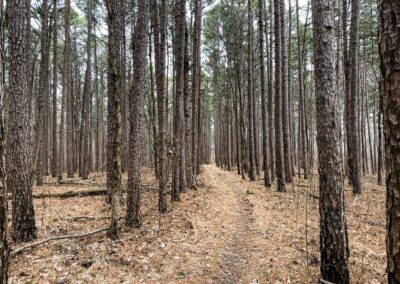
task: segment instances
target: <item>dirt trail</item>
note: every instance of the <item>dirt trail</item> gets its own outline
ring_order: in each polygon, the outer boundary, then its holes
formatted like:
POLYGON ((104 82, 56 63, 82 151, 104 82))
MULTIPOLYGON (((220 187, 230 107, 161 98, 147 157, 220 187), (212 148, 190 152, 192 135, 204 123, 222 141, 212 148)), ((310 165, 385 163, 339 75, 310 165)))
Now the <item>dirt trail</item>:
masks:
POLYGON ((226 283, 244 283, 243 278, 247 270, 247 266, 250 264, 248 252, 249 248, 253 246, 253 241, 251 233, 251 229, 253 218, 252 216, 253 212, 251 205, 245 194, 244 190, 236 186, 230 180, 229 174, 218 169, 213 169, 212 180, 217 186, 222 183, 228 189, 227 193, 233 197, 235 207, 229 209, 235 212, 234 220, 235 228, 231 233, 230 240, 223 252, 222 267, 221 273, 223 282, 226 283))

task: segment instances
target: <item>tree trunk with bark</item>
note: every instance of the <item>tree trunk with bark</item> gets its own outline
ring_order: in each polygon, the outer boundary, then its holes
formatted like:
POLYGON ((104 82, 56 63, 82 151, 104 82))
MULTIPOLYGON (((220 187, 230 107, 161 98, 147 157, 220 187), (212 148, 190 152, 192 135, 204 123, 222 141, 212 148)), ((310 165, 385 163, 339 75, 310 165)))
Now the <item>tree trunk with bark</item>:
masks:
POLYGON ((72 68, 70 58, 71 49, 70 28, 70 20, 71 4, 70 0, 65 0, 64 23, 64 32, 65 36, 64 49, 63 77, 62 88, 62 99, 59 141, 60 145, 59 156, 59 174, 58 176, 59 180, 62 180, 64 169, 65 160, 64 147, 65 147, 64 134, 65 129, 64 125, 65 109, 67 113, 66 117, 67 123, 67 141, 70 141, 67 144, 67 175, 72 178, 73 174, 72 162, 73 142, 73 131, 72 127, 73 122, 72 111, 72 92, 71 88, 72 84, 72 77, 70 73, 72 72, 72 68))
POLYGON ((278 185, 277 190, 280 192, 286 192, 285 183, 285 173, 283 141, 282 122, 282 101, 281 66, 281 43, 282 45, 281 36, 281 22, 280 18, 281 14, 280 11, 281 6, 280 2, 281 0, 274 0, 274 20, 275 42, 275 151, 276 173, 278 185))
POLYGON ((158 139, 159 159, 159 199, 158 203, 159 211, 162 213, 166 212, 167 208, 166 199, 166 193, 165 191, 168 180, 167 163, 167 136, 168 124, 167 105, 166 82, 165 77, 166 61, 165 57, 166 53, 167 36, 166 32, 167 22, 167 12, 168 0, 162 0, 159 5, 157 0, 152 0, 152 18, 154 30, 153 33, 155 56, 156 82, 158 116, 158 125, 159 135, 158 139))
POLYGON ((3 40, 3 1, 0 1, 0 284, 7 284, 8 282, 9 249, 8 243, 7 214, 8 209, 7 198, 6 180, 5 161, 5 139, 4 106, 3 104, 4 100, 4 84, 3 80, 4 76, 3 71, 4 71, 3 50, 4 45, 3 40))
POLYGON ((301 40, 299 20, 299 5, 298 0, 296 0, 296 14, 297 36, 297 42, 298 62, 299 84, 299 117, 300 128, 299 126, 300 147, 299 154, 301 158, 301 162, 299 164, 299 173, 301 168, 303 168, 304 175, 304 179, 308 179, 308 166, 306 137, 305 126, 305 120, 304 91, 305 91, 304 86, 303 63, 301 48, 301 40))
POLYGON ((358 114, 359 106, 358 102, 359 90, 359 61, 358 63, 359 43, 359 0, 352 0, 351 13, 350 44, 349 52, 350 68, 350 96, 348 102, 348 109, 349 107, 348 115, 349 131, 347 132, 348 146, 349 175, 349 179, 352 186, 354 194, 361 194, 361 172, 360 149, 360 140, 358 118, 358 114))
POLYGON ((58 53, 57 49, 58 29, 58 11, 57 0, 53 0, 53 71, 52 100, 52 120, 53 124, 52 129, 52 158, 51 173, 53 177, 56 177, 58 172, 58 159, 57 126, 57 88, 58 84, 57 65, 58 53))
POLYGON ((120 23, 119 4, 119 0, 106 0, 107 11, 108 37, 108 59, 107 82, 107 93, 108 101, 107 108, 108 112, 107 127, 107 182, 108 200, 111 205, 111 221, 108 236, 113 239, 119 238, 119 225, 120 197, 122 189, 121 180, 120 144, 120 95, 120 66, 119 33, 120 23))
POLYGON ((287 46, 286 33, 285 4, 285 0, 280 0, 280 7, 279 11, 280 15, 280 29, 281 51, 281 91, 281 97, 282 123, 283 147, 284 157, 283 161, 284 166, 285 182, 292 182, 291 160, 290 145, 290 125, 289 118, 288 81, 288 61, 287 46))
MULTIPOLYGON (((272 58, 273 50, 273 19, 272 21, 273 14, 272 10, 273 4, 272 0, 270 0, 269 5, 269 40, 268 45, 269 43, 268 64, 268 111, 269 133, 269 148, 270 158, 271 180, 274 181, 275 179, 275 153, 274 145, 275 139, 274 126, 273 103, 273 66, 272 62, 273 62, 272 58)), ((268 38, 267 34, 265 38, 268 38)))
POLYGON ((266 187, 271 187, 271 182, 269 168, 269 148, 268 125, 267 100, 266 96, 265 83, 265 70, 264 47, 264 12, 265 14, 264 0, 259 0, 259 17, 258 21, 259 29, 259 38, 260 74, 260 89, 261 93, 262 113, 262 122, 263 144, 263 161, 264 179, 264 183, 266 187))
POLYGON ((313 25, 316 99, 317 129, 320 193, 320 244, 321 262, 320 266, 322 279, 331 283, 349 283, 348 258, 348 242, 345 217, 343 171, 340 151, 339 124, 338 109, 335 91, 335 76, 334 21, 334 7, 333 0, 313 1, 313 25))
POLYGON ((92 0, 87 0, 87 32, 86 59, 86 68, 85 77, 83 98, 82 103, 82 117, 80 133, 80 143, 81 151, 80 151, 82 162, 80 170, 80 174, 83 179, 88 179, 89 173, 89 161, 90 157, 89 144, 89 136, 90 126, 89 122, 90 110, 91 99, 92 85, 92 66, 91 62, 92 46, 92 0))
POLYGON ((400 2, 395 0, 378 0, 379 20, 379 40, 380 66, 382 77, 382 105, 385 140, 386 166, 387 175, 386 180, 386 205, 387 227, 386 243, 387 247, 387 277, 389 284, 400 283, 400 183, 400 147, 398 134, 400 129, 399 115, 400 111, 400 55, 399 51, 400 41, 400 2))
POLYGON ((132 227, 136 227, 140 225, 141 221, 140 205, 141 201, 140 170, 141 164, 141 148, 143 121, 144 98, 146 91, 146 62, 147 46, 148 0, 138 0, 138 15, 135 29, 133 37, 133 82, 131 90, 130 115, 129 156, 128 178, 127 191, 127 203, 126 224, 132 227))
POLYGON ((182 173, 181 163, 184 161, 181 158, 182 151, 181 151, 183 139, 183 108, 184 74, 184 60, 185 38, 185 29, 186 25, 185 14, 185 0, 175 0, 175 23, 174 38, 175 76, 176 80, 175 87, 174 110, 173 125, 173 144, 174 148, 173 157, 173 173, 171 197, 172 201, 179 201, 181 189, 185 186, 180 184, 182 174, 186 174, 186 172, 182 173))
POLYGON ((37 100, 37 112, 36 133, 36 137, 34 159, 34 165, 36 169, 36 182, 37 186, 43 185, 43 178, 46 158, 45 156, 46 148, 47 130, 48 125, 45 122, 47 115, 46 101, 49 94, 49 83, 48 79, 49 59, 49 49, 48 26, 48 16, 49 12, 48 1, 44 0, 42 3, 41 12, 41 20, 42 24, 41 29, 41 43, 40 52, 41 56, 39 76, 39 84, 37 100))
POLYGON ((184 74, 184 120, 185 130, 184 128, 185 134, 185 147, 186 169, 186 174, 187 184, 189 187, 193 184, 192 180, 193 176, 192 157, 192 142, 191 144, 192 137, 191 133, 192 133, 191 125, 192 103, 192 99, 191 94, 189 91, 189 74, 190 70, 189 61, 189 35, 188 28, 186 28, 185 37, 184 74))
MULTIPOLYGON (((95 166, 94 168, 96 172, 97 172, 101 170, 101 143, 100 139, 101 125, 101 117, 100 112, 101 106, 101 102, 99 86, 100 85, 99 78, 99 71, 97 47, 97 39, 95 36, 94 43, 94 58, 95 80, 95 90, 96 110, 95 141, 95 160, 94 162, 95 166)), ((96 21, 94 21, 94 29, 96 32, 96 21)))
POLYGON ((248 114, 248 139, 249 161, 249 177, 250 181, 256 181, 255 151, 255 139, 254 114, 255 108, 253 96, 254 96, 253 75, 253 21, 252 0, 248 0, 248 34, 247 61, 248 65, 247 76, 247 81, 248 114))
POLYGON ((192 56, 192 142, 192 168, 193 166, 192 175, 192 186, 196 186, 196 177, 198 174, 198 167, 199 163, 198 159, 199 155, 199 131, 198 127, 199 121, 199 114, 200 110, 199 101, 201 85, 201 73, 201 62, 200 58, 201 50, 201 39, 202 9, 202 0, 194 0, 194 31, 192 47, 193 51, 192 56))
POLYGON ((121 78, 120 82, 121 94, 121 149, 121 168, 123 172, 127 171, 128 167, 129 147, 128 149, 129 141, 129 130, 128 119, 129 109, 128 111, 129 104, 127 88, 126 75, 127 70, 126 65, 127 57, 126 46, 127 48, 126 39, 126 20, 125 22, 126 14, 126 0, 120 1, 121 19, 120 41, 121 59, 121 78))
POLYGON ((7 147, 8 151, 7 156, 7 167, 8 171, 7 180, 7 187, 13 193, 12 208, 12 217, 13 239, 19 242, 21 241, 26 242, 36 238, 37 234, 37 230, 35 224, 35 215, 32 197, 32 177, 31 172, 32 162, 29 155, 30 139, 28 113, 28 102, 27 53, 31 51, 27 49, 26 40, 27 32, 26 28, 27 16, 27 7, 25 2, 21 1, 7 1, 8 25, 8 42, 10 63, 9 70, 9 93, 10 91, 9 101, 7 147))

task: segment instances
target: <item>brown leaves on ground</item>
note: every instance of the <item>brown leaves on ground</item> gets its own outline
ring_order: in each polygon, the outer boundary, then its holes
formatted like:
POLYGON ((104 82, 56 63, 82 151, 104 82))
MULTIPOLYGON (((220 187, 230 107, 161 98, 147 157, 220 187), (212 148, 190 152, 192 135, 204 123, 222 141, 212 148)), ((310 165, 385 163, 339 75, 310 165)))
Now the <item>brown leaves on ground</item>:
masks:
MULTIPOLYGON (((143 223, 141 228, 131 230, 122 226, 121 239, 117 241, 108 240, 104 233, 86 238, 51 242, 24 253, 12 260, 10 269, 11 283, 317 283, 319 275, 319 236, 318 185, 316 176, 308 181, 296 179, 292 185, 287 185, 287 193, 277 193, 275 186, 265 190, 262 180, 255 182, 244 181, 236 173, 224 171, 213 166, 203 166, 201 179, 204 185, 197 190, 182 195, 182 202, 169 204, 170 210, 160 218, 157 209, 157 190, 144 191, 142 202, 143 223)), ((376 186, 374 177, 368 177, 364 180, 363 195, 353 198, 350 187, 346 187, 346 207, 350 246, 350 270, 353 283, 385 283, 385 200, 384 187, 376 186)), ((110 211, 104 196, 61 199, 35 199, 36 218, 40 239, 50 236, 84 232, 108 225, 110 211)), ((35 193, 80 190, 94 186, 104 186, 105 176, 98 174, 92 176, 87 184, 76 183, 56 186, 51 184, 35 189, 35 193)), ((144 183, 158 187, 150 169, 143 169, 144 183)))

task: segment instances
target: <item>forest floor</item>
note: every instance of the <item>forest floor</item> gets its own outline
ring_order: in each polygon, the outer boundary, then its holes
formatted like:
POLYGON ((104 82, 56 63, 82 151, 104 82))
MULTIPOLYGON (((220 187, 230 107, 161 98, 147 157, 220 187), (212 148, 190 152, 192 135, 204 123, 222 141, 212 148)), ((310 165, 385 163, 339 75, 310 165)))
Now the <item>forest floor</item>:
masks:
MULTIPOLYGON (((112 241, 106 237, 104 232, 85 238, 50 242, 19 254, 11 260, 10 275, 12 283, 55 283, 59 284, 74 283, 318 283, 319 273, 319 236, 318 185, 316 176, 307 181, 297 179, 287 187, 287 193, 277 193, 275 185, 270 189, 264 189, 263 180, 255 182, 244 181, 236 172, 228 172, 211 165, 202 166, 201 185, 197 190, 182 194, 181 202, 170 204, 168 212, 160 219, 157 210, 157 191, 150 189, 144 191, 142 200, 143 225, 133 230, 122 226, 120 241, 112 241)), ((350 268, 352 283, 385 283, 385 191, 383 186, 377 186, 375 177, 366 176, 363 183, 363 195, 353 198, 350 187, 346 186, 346 209, 350 248, 350 268)), ((108 225, 110 211, 104 196, 34 199, 39 240, 51 236, 85 232, 108 225)), ((104 186, 105 175, 92 175, 88 183, 59 185, 49 178, 45 186, 35 188, 34 193, 74 191, 104 186)), ((144 169, 144 183, 158 187, 150 169, 144 169)))

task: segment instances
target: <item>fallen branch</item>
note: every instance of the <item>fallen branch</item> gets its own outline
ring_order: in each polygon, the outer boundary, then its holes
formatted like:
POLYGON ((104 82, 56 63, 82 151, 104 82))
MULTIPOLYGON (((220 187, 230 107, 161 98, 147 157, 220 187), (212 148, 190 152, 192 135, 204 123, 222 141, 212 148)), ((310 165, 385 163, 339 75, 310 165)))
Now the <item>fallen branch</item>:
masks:
MULTIPOLYGON (((93 196, 106 195, 107 193, 107 189, 103 188, 96 188, 98 189, 83 190, 75 191, 71 191, 55 193, 43 193, 35 194, 34 193, 33 198, 41 199, 46 198, 67 198, 80 197, 93 196)), ((142 191, 156 191, 160 190, 158 188, 147 185, 142 185, 142 191)), ((126 191, 124 188, 123 192, 125 193, 126 191)), ((9 198, 10 200, 11 198, 11 194, 9 198)))
POLYGON ((321 278, 319 279, 321 283, 326 284, 334 284, 334 283, 324 280, 321 278))
POLYGON ((78 234, 74 235, 68 235, 54 236, 28 244, 22 246, 15 249, 11 251, 10 256, 13 257, 24 251, 38 246, 54 240, 75 239, 89 236, 102 232, 107 231, 109 227, 108 226, 106 227, 100 228, 93 231, 78 234))
POLYGON ((108 219, 111 217, 109 216, 103 216, 99 217, 89 216, 78 216, 74 217, 67 218, 64 220, 72 221, 89 220, 101 220, 108 219))
POLYGON ((372 221, 368 221, 370 220, 363 222, 365 223, 372 226, 386 227, 386 224, 378 222, 372 221))
POLYGON ((106 189, 99 188, 101 189, 84 190, 80 191, 71 191, 56 193, 46 193, 34 194, 33 197, 36 198, 40 199, 45 198, 63 198, 80 197, 91 196, 104 195, 108 192, 107 191, 106 189))
POLYGON ((90 181, 81 179, 73 179, 69 180, 64 180, 58 181, 58 184, 65 185, 70 185, 68 184, 77 185, 85 185, 89 184, 90 186, 91 182, 90 181))

